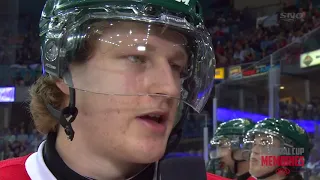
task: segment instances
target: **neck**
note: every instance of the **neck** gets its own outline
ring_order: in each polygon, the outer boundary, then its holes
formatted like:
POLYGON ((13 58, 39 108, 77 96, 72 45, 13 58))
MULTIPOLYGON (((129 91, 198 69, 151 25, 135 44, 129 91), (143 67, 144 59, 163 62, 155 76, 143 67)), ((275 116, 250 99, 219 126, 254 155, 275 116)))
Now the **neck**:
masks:
POLYGON ((237 168, 237 174, 235 175, 240 176, 244 174, 249 172, 249 161, 245 161, 243 162, 239 162, 237 168))
POLYGON ((73 141, 69 141, 64 133, 60 131, 58 134, 55 146, 57 151, 59 155, 63 160, 69 168, 81 175, 87 177, 104 180, 123 180, 129 178, 133 176, 146 167, 145 165, 139 165, 123 161, 118 160, 117 157, 108 157, 109 152, 104 152, 104 154, 98 154, 93 151, 90 151, 88 144, 83 143, 80 133, 77 133, 77 138, 74 138, 73 141))

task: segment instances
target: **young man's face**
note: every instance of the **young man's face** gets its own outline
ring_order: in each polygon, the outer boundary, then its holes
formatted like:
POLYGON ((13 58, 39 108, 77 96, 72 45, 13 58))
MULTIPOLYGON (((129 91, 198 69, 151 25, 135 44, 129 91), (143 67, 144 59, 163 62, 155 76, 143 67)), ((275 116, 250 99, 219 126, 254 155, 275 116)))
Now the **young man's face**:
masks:
POLYGON ((262 176, 277 169, 277 167, 262 163, 262 157, 272 156, 276 156, 278 154, 274 154, 275 150, 280 148, 281 145, 280 140, 272 136, 263 134, 257 134, 254 139, 254 144, 252 148, 250 159, 250 167, 249 171, 252 176, 258 177, 262 176), (270 151, 270 153, 268 153, 268 148, 270 151))
POLYGON ((106 156, 136 163, 149 163, 154 162, 163 156, 169 135, 173 128, 179 100, 160 96, 165 95, 179 98, 181 89, 181 72, 187 64, 188 55, 184 47, 187 42, 184 36, 170 29, 154 25, 141 24, 130 22, 114 23, 106 23, 103 28, 98 28, 96 33, 102 35, 96 40, 97 46, 92 57, 84 65, 72 65, 71 70, 74 86, 77 90, 76 95, 76 105, 79 111, 78 117, 73 124, 76 133, 75 138, 81 138, 95 154, 102 157, 106 156), (147 114, 161 115, 161 123, 153 121, 151 117, 142 116, 147 114), (148 96, 140 94, 154 94, 148 96))

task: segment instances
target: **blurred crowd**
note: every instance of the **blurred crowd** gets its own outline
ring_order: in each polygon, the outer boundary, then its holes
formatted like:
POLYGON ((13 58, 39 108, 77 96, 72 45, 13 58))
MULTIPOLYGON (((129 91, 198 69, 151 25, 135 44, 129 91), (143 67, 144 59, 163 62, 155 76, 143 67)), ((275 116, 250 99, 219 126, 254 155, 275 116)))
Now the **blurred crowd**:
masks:
POLYGON ((0 70, 5 74, 0 76, 0 84, 7 86, 14 85, 23 86, 32 84, 38 76, 34 74, 42 74, 33 68, 40 63, 40 40, 38 37, 38 32, 37 19, 33 18, 28 15, 20 15, 17 22, 10 20, 12 19, 2 15, 0 17, 1 26, 0 31, 0 63, 1 65, 0 70), (10 79, 10 83, 6 82, 8 78, 10 79))
POLYGON ((30 129, 28 130, 25 128, 23 122, 20 126, 2 130, 0 132, 0 160, 14 157, 18 157, 23 156, 36 151, 40 143, 44 140, 45 136, 41 135, 38 131, 34 129, 30 129))
MULTIPOLYGON (((247 9, 241 11, 231 10, 217 13, 206 23, 210 32, 215 49, 218 67, 227 67, 227 66, 258 61, 293 42, 301 42, 303 35, 320 26, 320 12, 316 9, 311 8, 295 10, 295 12, 304 13, 303 18, 292 21, 285 21, 277 18, 277 25, 265 26, 263 24, 257 25, 256 19, 251 17, 247 9)), ((9 65, 13 85, 19 86, 28 86, 32 84, 41 73, 40 58, 40 45, 36 20, 26 14, 19 17, 17 32, 13 32, 7 17, 0 20, 2 23, 0 30, 0 64, 9 65), (13 58, 13 63, 8 63, 10 58, 13 58)), ((45 137, 32 128, 23 124, 19 126, 8 129, 0 130, 0 160, 9 158, 22 156, 34 152, 45 137)), ((320 120, 320 98, 313 98, 311 102, 306 104, 301 104, 293 99, 292 103, 284 102, 280 103, 280 117, 288 119, 297 119, 320 120)), ((188 117, 188 121, 185 125, 183 136, 185 138, 201 138, 203 135, 203 128, 207 123, 203 120, 207 120, 208 126, 212 126, 212 118, 209 111, 205 111, 200 115, 188 117)), ((308 168, 313 169, 320 168, 320 157, 318 151, 313 151, 308 168)), ((194 147, 189 146, 189 154, 201 156, 202 154, 203 145, 194 147)), ((320 138, 314 136, 315 144, 319 150, 320 146, 315 142, 320 142, 320 138)), ((212 128, 209 128, 209 136, 212 137, 212 128)), ((4 69, 0 69, 3 73, 4 69)))
POLYGON ((314 120, 320 120, 320 99, 319 97, 315 97, 309 103, 305 104, 301 104, 293 98, 293 100, 291 103, 285 102, 281 102, 280 105, 280 115, 282 118, 291 119, 295 119, 314 120))
POLYGON ((11 27, 12 23, 8 17, 1 17, 1 23, 2 25, 0 29, 0 64, 11 64, 9 59, 13 57, 16 64, 29 64, 40 63, 40 42, 38 36, 38 30, 37 23, 35 23, 36 19, 32 19, 30 15, 20 15, 17 23, 18 25, 17 31, 13 31, 14 28, 11 27))
POLYGON ((246 10, 240 12, 235 10, 218 14, 208 22, 209 26, 209 30, 212 36, 213 42, 215 49, 218 67, 225 67, 238 64, 251 62, 260 60, 265 57, 293 42, 301 42, 303 35, 311 31, 320 25, 320 13, 318 9, 310 7, 309 9, 297 9, 292 12, 294 12, 303 14, 302 18, 291 20, 280 19, 280 15, 277 15, 277 23, 266 26, 262 24, 257 24, 256 19, 250 19, 246 10))

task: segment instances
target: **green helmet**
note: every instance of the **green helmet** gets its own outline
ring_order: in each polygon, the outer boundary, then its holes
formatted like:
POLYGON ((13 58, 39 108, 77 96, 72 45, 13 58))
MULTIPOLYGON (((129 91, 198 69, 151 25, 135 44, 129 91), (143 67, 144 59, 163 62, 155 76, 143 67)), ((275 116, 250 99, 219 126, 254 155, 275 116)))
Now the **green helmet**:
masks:
POLYGON ((215 61, 213 48, 210 35, 204 25, 201 8, 198 0, 47 0, 40 19, 41 57, 45 72, 55 77, 63 79, 69 87, 87 92, 110 95, 150 95, 145 92, 121 92, 109 90, 105 90, 99 82, 93 85, 89 82, 95 82, 99 77, 103 77, 105 69, 96 68, 90 71, 96 74, 94 79, 88 79, 86 85, 80 85, 74 82, 76 78, 82 76, 82 72, 73 71, 69 64, 87 60, 89 55, 85 53, 88 45, 88 39, 111 44, 117 49, 128 46, 131 47, 136 47, 136 51, 146 51, 152 48, 147 48, 152 35, 164 35, 170 31, 174 31, 184 37, 185 41, 180 43, 176 44, 185 48, 188 59, 187 65, 180 74, 181 80, 181 96, 172 98, 178 98, 183 102, 193 108, 195 111, 200 112, 206 103, 210 95, 213 86, 215 61), (105 30, 112 29, 118 29, 120 26, 128 30, 108 37, 103 36, 105 30), (137 33, 138 29, 143 29, 143 38, 133 38, 137 33), (95 25, 101 21, 105 22, 103 27, 95 25), (193 82, 194 86, 190 86, 193 82))
POLYGON ((246 161, 249 157, 249 151, 243 148, 243 140, 246 134, 250 129, 254 127, 254 123, 250 119, 238 118, 239 119, 234 119, 224 123, 220 124, 215 133, 213 138, 210 142, 211 146, 210 159, 209 163, 207 165, 207 171, 217 173, 220 171, 227 172, 228 175, 224 174, 223 177, 233 178, 237 170, 238 162, 246 161), (221 158, 225 157, 230 156, 234 161, 233 173, 230 167, 231 167, 230 163, 228 166, 221 158), (222 171, 221 166, 222 166, 226 167, 222 171), (218 162, 221 165, 217 165, 218 162), (231 154, 229 155, 229 151, 231 154))
POLYGON ((245 136, 247 132, 248 131, 254 127, 254 122, 253 124, 252 120, 243 118, 237 118, 239 119, 234 119, 227 122, 222 123, 217 129, 214 136, 225 136, 232 135, 245 136))
MULTIPOLYGON (((246 143, 253 143, 254 141, 255 135, 259 134, 263 134, 270 135, 269 137, 274 137, 280 140, 282 146, 290 148, 292 147, 297 148, 303 148, 304 150, 303 155, 305 159, 305 163, 308 160, 310 152, 312 148, 312 144, 311 143, 308 135, 306 131, 301 127, 297 124, 291 121, 284 119, 267 118, 263 120, 258 122, 247 134, 245 139, 246 143)), ((273 143, 273 140, 268 141, 273 143)))
POLYGON ((232 148, 239 148, 241 143, 243 142, 242 138, 244 138, 246 134, 250 129, 254 127, 254 124, 251 119, 239 118, 238 119, 234 119, 224 123, 220 124, 218 128, 217 128, 213 138, 210 143, 212 145, 216 144, 215 145, 219 144, 225 139, 227 139, 231 141, 232 143, 230 144, 232 148))

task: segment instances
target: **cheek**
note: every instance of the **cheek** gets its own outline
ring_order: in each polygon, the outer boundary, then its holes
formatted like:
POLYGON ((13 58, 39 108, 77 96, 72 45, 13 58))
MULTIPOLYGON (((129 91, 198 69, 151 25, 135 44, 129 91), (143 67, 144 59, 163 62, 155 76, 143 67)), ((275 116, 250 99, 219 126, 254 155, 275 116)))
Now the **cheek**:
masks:
POLYGON ((112 114, 113 116, 116 115, 125 114, 129 115, 136 112, 141 103, 139 103, 138 97, 130 96, 117 96, 115 95, 97 94, 87 92, 79 91, 76 96, 76 101, 77 105, 76 105, 79 111, 79 114, 86 116, 91 118, 91 116, 103 116, 106 118, 112 114))
POLYGON ((133 74, 129 72, 119 72, 111 70, 107 70, 96 68, 80 69, 74 70, 72 78, 74 86, 76 89, 102 94, 124 94, 137 93, 139 89, 137 88, 142 88, 143 82, 143 77, 137 74, 133 74))
MULTIPOLYGON (((126 134, 129 129, 131 115, 135 111, 134 107, 138 106, 137 105, 134 100, 127 97, 116 96, 112 96, 92 94, 87 93, 83 94, 79 93, 78 97, 78 101, 79 105, 77 105, 79 112, 78 117, 80 118, 75 120, 79 127, 83 129, 83 131, 93 137, 99 136, 101 138, 95 138, 101 140, 102 137, 110 142, 114 139, 120 139, 116 136, 122 136, 126 134)), ((115 141, 113 144, 117 144, 115 141)))
MULTIPOLYGON (((171 131, 178 122, 181 121, 180 116, 177 116, 177 113, 179 113, 178 110, 178 108, 172 108, 170 111, 169 115, 168 126, 169 128, 168 129, 170 130, 169 134, 171 131)), ((178 106, 178 102, 174 102, 174 103, 173 107, 177 107, 178 106)), ((187 123, 189 122, 184 122, 187 123)))

